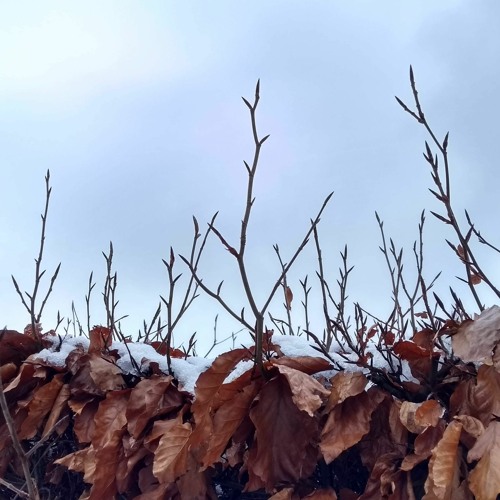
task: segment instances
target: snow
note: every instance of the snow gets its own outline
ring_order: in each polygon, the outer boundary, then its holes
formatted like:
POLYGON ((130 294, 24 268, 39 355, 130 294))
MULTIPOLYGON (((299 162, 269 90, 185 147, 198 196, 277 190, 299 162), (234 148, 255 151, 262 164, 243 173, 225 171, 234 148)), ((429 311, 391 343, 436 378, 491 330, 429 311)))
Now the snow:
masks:
POLYGON ((284 355, 292 357, 306 356, 319 357, 324 357, 318 350, 314 349, 310 341, 308 341, 304 336, 292 336, 278 335, 274 334, 272 338, 272 343, 279 345, 281 350, 284 355))
POLYGON ((89 345, 89 339, 85 337, 75 337, 68 335, 64 337, 58 336, 50 336, 46 337, 47 341, 52 342, 52 347, 44 349, 38 353, 36 357, 46 363, 58 367, 64 367, 66 363, 66 359, 69 354, 76 349, 80 348, 87 352, 89 345))
POLYGON ((186 359, 187 360, 174 358, 171 361, 173 371, 175 376, 179 382, 180 388, 193 394, 194 394, 195 385, 199 375, 209 368, 213 362, 213 359, 209 359, 197 357, 190 357, 186 359))
MULTIPOLYGON (((136 342, 125 343, 120 342, 113 342, 109 350, 116 350, 119 356, 116 364, 125 373, 140 375, 131 359, 131 356, 141 371, 148 369, 151 362, 157 363, 161 372, 168 373, 167 357, 160 354, 150 345, 136 342)), ((212 365, 213 359, 197 357, 188 357, 187 359, 171 358, 172 373, 179 383, 180 389, 194 394, 196 382, 199 376, 212 365)), ((68 335, 64 337, 47 337, 52 342, 52 346, 41 351, 36 357, 46 363, 58 367, 64 367, 68 356, 74 349, 81 349, 86 352, 89 346, 89 340, 85 337, 73 337, 68 335)), ((326 358, 323 354, 314 348, 314 344, 309 341, 303 336, 287 336, 275 334, 272 341, 279 346, 283 354, 290 357, 308 356, 326 358)), ((356 364, 357 357, 353 352, 341 355, 337 352, 333 351, 328 354, 349 372, 359 371, 368 372, 356 364)), ((238 363, 226 379, 225 384, 233 381, 249 370, 253 368, 254 364, 251 360, 245 360, 238 363)), ((369 349, 373 356, 373 366, 380 368, 387 368, 387 362, 375 348, 375 343, 369 349)), ((415 380, 412 376, 407 362, 403 362, 403 376, 408 380, 415 380)), ((329 370, 315 375, 330 378, 338 372, 329 370)))
POLYGON ((254 367, 254 362, 250 360, 241 360, 235 367, 229 375, 225 379, 224 383, 229 383, 235 380, 246 372, 254 367))

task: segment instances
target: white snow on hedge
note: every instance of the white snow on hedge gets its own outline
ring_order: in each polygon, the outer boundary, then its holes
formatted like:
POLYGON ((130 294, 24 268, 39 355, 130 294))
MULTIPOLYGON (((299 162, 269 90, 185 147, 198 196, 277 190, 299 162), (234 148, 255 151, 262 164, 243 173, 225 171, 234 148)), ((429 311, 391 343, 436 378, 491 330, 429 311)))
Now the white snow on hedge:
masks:
MULTIPOLYGON (((168 373, 167 357, 158 353, 151 345, 138 342, 123 343, 114 341, 109 350, 117 350, 119 357, 116 364, 124 373, 140 375, 135 367, 138 366, 140 371, 147 370, 152 362, 157 363, 161 372, 168 373), (135 362, 131 361, 131 356, 135 362)), ((64 337, 49 337, 52 346, 41 351, 36 357, 44 362, 57 367, 64 367, 68 356, 73 350, 78 349, 88 350, 90 340, 85 337, 73 337, 68 335, 64 337)), ((187 359, 171 358, 171 366, 174 376, 179 381, 179 388, 194 394, 196 382, 199 376, 212 365, 213 359, 197 357, 188 357, 187 359)), ((309 356, 327 359, 324 355, 313 347, 314 343, 309 341, 303 336, 286 336, 275 334, 272 341, 279 346, 283 354, 290 357, 309 356)), ((369 371, 356 365, 357 355, 350 353, 343 356, 333 351, 329 353, 332 359, 348 371, 369 371)), ((254 366, 253 361, 245 360, 238 363, 226 379, 224 383, 228 383, 236 379, 254 366)), ((372 345, 370 351, 373 356, 373 366, 380 368, 387 368, 387 362, 372 345)), ((410 372, 408 363, 403 362, 403 376, 409 380, 414 380, 410 372)), ((330 370, 319 374, 327 378, 334 376, 337 371, 330 370)))

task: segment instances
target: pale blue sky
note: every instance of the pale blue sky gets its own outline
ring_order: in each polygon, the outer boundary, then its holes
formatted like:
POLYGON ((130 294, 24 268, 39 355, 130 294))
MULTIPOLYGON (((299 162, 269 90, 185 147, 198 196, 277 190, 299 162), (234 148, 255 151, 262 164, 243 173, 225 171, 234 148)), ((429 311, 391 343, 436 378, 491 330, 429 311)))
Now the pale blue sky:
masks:
MULTIPOLYGON (((251 160, 252 150, 248 113, 239 96, 252 98, 256 79, 261 78, 261 101, 257 120, 261 134, 272 134, 264 146, 256 184, 256 202, 249 234, 248 263, 257 297, 264 299, 280 269, 271 245, 278 243, 286 259, 293 252, 327 193, 336 191, 319 227, 328 274, 333 287, 340 262, 339 253, 347 242, 353 271, 349 296, 382 316, 390 310, 390 283, 378 246, 380 242, 374 210, 385 220, 386 232, 407 249, 407 269, 412 272, 411 250, 421 209, 440 209, 428 191, 431 176, 421 155, 425 133, 395 104, 395 94, 411 103, 407 68, 413 64, 425 111, 441 137, 450 129, 450 150, 457 211, 467 206, 484 233, 498 245, 498 100, 499 4, 493 0, 479 3, 460 1, 422 2, 317 1, 187 2, 161 1, 123 2, 0 1, 0 179, 3 203, 0 213, 0 325, 22 330, 28 319, 9 279, 13 273, 23 289, 31 290, 38 246, 46 169, 51 169, 53 194, 48 223, 45 264, 48 275, 61 260, 61 272, 43 319, 44 328, 53 327, 57 310, 68 317, 73 299, 82 320, 86 320, 84 298, 90 270, 96 279, 91 323, 105 322, 101 297, 105 268, 102 253, 113 240, 118 278, 119 314, 129 314, 121 329, 132 335, 154 314, 160 294, 167 295, 167 274, 162 262, 172 245, 177 253, 189 253, 193 214, 202 226, 219 210, 218 229, 236 246, 246 187, 244 160, 251 160)), ((461 288, 454 277, 462 270, 443 240, 454 236, 428 214, 426 236, 427 278, 443 269, 440 288, 445 301, 449 284, 461 288)), ((205 282, 216 287, 221 278, 229 301, 237 311, 245 304, 233 258, 212 238, 200 267, 205 282)), ((201 298, 178 329, 177 344, 197 329, 201 353, 211 341, 213 318, 220 308, 208 298, 201 298)), ((315 277, 316 263, 312 246, 301 258, 288 278, 295 293, 296 324, 301 324, 299 282, 308 273, 314 297, 319 298, 315 277)), ((496 256, 485 252, 485 267, 500 280, 496 256)), ((239 327, 221 316, 218 327, 221 338, 239 327)), ((284 316, 281 297, 272 310, 275 316, 284 316)), ((483 294, 486 304, 494 303, 490 295, 483 294)))

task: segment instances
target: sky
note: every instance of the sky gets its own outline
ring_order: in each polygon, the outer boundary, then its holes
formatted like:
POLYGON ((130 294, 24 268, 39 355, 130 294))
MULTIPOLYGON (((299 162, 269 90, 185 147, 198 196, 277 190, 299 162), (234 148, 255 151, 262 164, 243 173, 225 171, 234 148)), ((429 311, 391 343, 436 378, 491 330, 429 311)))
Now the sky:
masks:
MULTIPOLYGON (((237 246, 245 205, 247 176, 243 162, 252 160, 253 148, 249 114, 240 96, 252 99, 259 78, 261 95, 257 116, 259 134, 271 136, 263 146, 255 182, 255 200, 248 233, 246 260, 250 282, 258 304, 263 305, 281 270, 273 245, 278 244, 284 260, 289 261, 327 195, 335 191, 318 227, 327 279, 334 290, 344 245, 348 245, 349 264, 354 266, 348 290, 350 300, 384 318, 392 309, 390 279, 382 254, 375 210, 384 221, 384 229, 405 252, 405 268, 409 281, 414 274, 412 250, 421 211, 427 209, 424 274, 429 281, 442 270, 436 289, 445 303, 450 303, 449 286, 457 290, 472 313, 477 311, 469 293, 456 278, 464 270, 444 240, 457 241, 452 231, 429 214, 442 209, 427 189, 432 186, 429 169, 422 156, 425 131, 396 104, 395 94, 412 105, 407 69, 413 65, 424 111, 439 138, 448 131, 454 208, 464 223, 463 208, 467 208, 482 233, 498 246, 498 134, 497 130, 500 35, 498 29, 500 5, 492 0, 479 3, 451 0, 438 2, 300 1, 247 2, 101 1, 84 2, 0 1, 0 183, 2 190, 0 217, 0 325, 21 331, 30 320, 11 282, 13 274, 22 290, 33 291, 34 259, 38 252, 45 195, 44 175, 50 169, 52 189, 42 269, 46 269, 39 294, 42 299, 53 271, 61 261, 61 269, 41 320, 46 330, 55 327, 57 314, 72 319, 72 302, 83 325, 87 325, 85 299, 91 271, 96 284, 91 297, 91 326, 106 322, 102 296, 106 268, 103 256, 113 241, 119 316, 128 315, 120 324, 123 333, 134 336, 153 316, 161 296, 168 297, 168 273, 161 259, 168 260, 171 245, 176 255, 175 269, 182 274, 174 299, 179 305, 189 274, 178 255, 190 255, 195 215, 203 233, 213 214, 218 211, 216 226, 232 246, 237 246)), ((213 341, 215 315, 219 340, 241 329, 214 300, 201 294, 176 328, 174 342, 179 347, 196 331, 198 355, 208 351, 213 341)), ((224 280, 221 294, 234 309, 250 314, 234 257, 211 235, 198 268, 204 283, 214 290, 224 280)), ((311 327, 321 335, 321 305, 314 245, 308 245, 286 278, 294 294, 292 313, 295 328, 304 324, 300 281, 309 276, 311 327)), ((492 281, 500 282, 497 255, 481 246, 477 252, 492 281)), ((286 318, 282 295, 270 305, 274 317, 286 318)), ((499 301, 482 284, 477 288, 486 307, 499 301)))

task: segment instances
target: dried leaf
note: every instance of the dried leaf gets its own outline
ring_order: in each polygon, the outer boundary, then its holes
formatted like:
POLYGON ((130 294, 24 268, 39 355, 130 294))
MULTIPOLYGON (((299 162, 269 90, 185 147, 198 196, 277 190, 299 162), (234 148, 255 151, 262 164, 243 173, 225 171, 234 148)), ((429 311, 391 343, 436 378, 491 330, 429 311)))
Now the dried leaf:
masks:
POLYGON ((320 383, 310 376, 302 372, 283 365, 277 365, 279 372, 285 376, 292 392, 292 397, 295 404, 299 410, 307 412, 312 417, 316 411, 322 406, 324 397, 325 398, 331 393, 323 387, 320 383))
POLYGON ((245 386, 229 400, 219 407, 213 418, 213 428, 209 438, 208 448, 203 458, 203 469, 207 468, 219 460, 234 433, 249 412, 250 406, 257 393, 258 389, 256 384, 252 384, 245 386))
POLYGON ((177 418, 164 422, 162 428, 162 435, 155 453, 153 468, 153 474, 162 483, 168 484, 173 482, 179 477, 186 472, 187 468, 188 448, 188 443, 192 430, 191 424, 187 423, 182 423, 182 415, 177 418))
POLYGON ((0 365, 5 365, 12 362, 18 366, 30 355, 39 352, 42 348, 40 343, 36 339, 29 335, 25 335, 13 330, 8 330, 0 329, 0 365))
POLYGON ((466 362, 489 362, 491 365, 493 352, 495 348, 500 342, 500 307, 495 305, 474 316, 474 321, 468 321, 464 322, 458 327, 458 331, 452 338, 452 345, 455 355, 459 357, 466 362))
POLYGON ((151 378, 141 380, 133 389, 131 393, 126 413, 128 430, 133 437, 137 439, 143 431, 149 421, 158 416, 164 415, 181 408, 184 402, 182 396, 177 389, 171 383, 173 379, 171 376, 152 376, 151 378))
POLYGON ((362 373, 358 372, 347 372, 343 371, 335 375, 331 380, 332 388, 331 386, 331 391, 327 405, 327 411, 330 411, 335 406, 350 397, 358 395, 364 391, 368 381, 362 373))
MULTIPOLYGON (((46 436, 56 424, 61 417, 63 411, 68 412, 68 407, 67 403, 70 396, 70 389, 68 384, 64 384, 61 388, 55 400, 54 400, 52 408, 46 422, 44 429, 42 433, 42 437, 46 436)), ((60 435, 68 423, 67 421, 62 429, 58 426, 57 431, 60 435)))
POLYGON ((490 422, 492 415, 500 415, 500 373, 496 371, 493 366, 482 365, 479 369, 475 385, 471 385, 471 389, 468 395, 470 399, 469 405, 472 410, 471 415, 479 419, 486 426, 490 422))
POLYGON ((94 328, 90 330, 89 334, 89 338, 90 342, 88 350, 89 353, 99 353, 106 349, 111 345, 112 341, 112 330, 109 328, 101 326, 94 326, 94 328))
POLYGON ((293 298, 293 294, 291 288, 288 286, 287 285, 285 292, 285 305, 287 310, 291 310, 291 305, 293 298))
POLYGON ((127 425, 126 412, 130 389, 112 391, 106 395, 106 399, 101 402, 95 416, 95 430, 92 439, 92 447, 95 451, 94 456, 87 456, 90 468, 95 467, 93 478, 93 485, 90 492, 90 500, 99 500, 105 498, 112 498, 117 493, 116 480, 116 472, 119 462, 124 459, 122 440, 127 425))
POLYGON ((284 488, 270 497, 269 498, 268 500, 292 500, 294 496, 294 488, 284 488))
POLYGON ((52 381, 40 387, 35 393, 28 406, 28 415, 21 427, 19 434, 19 439, 30 439, 34 437, 42 426, 46 417, 52 409, 55 401, 59 394, 63 385, 63 374, 58 374, 53 377, 52 381))
POLYGON ((500 492, 500 421, 493 420, 486 428, 483 434, 478 439, 475 445, 469 452, 467 458, 468 462, 479 460, 477 464, 469 475, 469 486, 475 496, 476 500, 485 500, 496 499, 500 492))
POLYGON ((432 451, 442 438, 445 428, 445 422, 441 418, 437 426, 429 426, 415 438, 414 447, 414 453, 406 456, 403 460, 400 467, 402 470, 409 471, 413 469, 418 464, 428 459, 431 455, 432 451))
POLYGON ((454 500, 454 493, 459 486, 459 471, 460 459, 458 446, 462 429, 462 424, 457 421, 452 421, 445 430, 442 438, 434 449, 429 464, 429 471, 425 486, 426 495, 424 496, 424 500, 454 500))
POLYGON ((427 400, 420 404, 417 410, 415 415, 416 423, 425 427, 430 426, 436 426, 444 414, 445 410, 436 400, 427 400))
POLYGON ((320 449, 327 464, 329 464, 343 452, 356 444, 369 432, 372 415, 374 411, 382 401, 386 398, 386 394, 374 386, 368 391, 348 398, 343 402, 334 406, 332 410, 329 414, 321 435, 320 449))
POLYGON ((485 429, 483 423, 479 420, 471 416, 465 415, 459 415, 454 418, 462 423, 464 432, 465 431, 476 439, 483 434, 485 429))
POLYGON ((412 499, 406 495, 411 487, 410 475, 404 471, 400 471, 398 465, 401 458, 399 452, 389 452, 378 457, 369 477, 365 490, 358 500, 387 499, 412 499))
POLYGON ((197 423, 211 410, 213 406, 218 400, 217 398, 226 378, 240 361, 251 358, 247 349, 235 349, 217 357, 209 368, 200 375, 196 383, 195 392, 196 398, 192 406, 192 411, 197 423))
POLYGON ((312 375, 319 372, 328 370, 332 368, 332 365, 326 359, 318 357, 308 356, 288 357, 285 356, 271 359, 271 365, 283 365, 300 371, 309 375, 312 375))
POLYGON ((470 283, 473 285, 477 285, 481 283, 482 282, 482 278, 481 277, 478 273, 472 272, 470 278, 470 283))
POLYGON ((430 357, 434 354, 430 349, 424 348, 411 341, 400 341, 395 343, 393 347, 394 353, 398 355, 402 359, 409 361, 413 361, 422 359, 426 359, 430 357))
POLYGON ((416 434, 420 434, 422 432, 428 427, 437 425, 444 412, 444 408, 435 400, 430 400, 420 403, 415 403, 407 401, 402 401, 400 412, 400 417, 401 421, 409 431, 416 434))
POLYGON ((126 386, 121 371, 116 365, 105 359, 97 353, 80 355, 72 367, 74 375, 70 381, 71 393, 73 397, 86 397, 90 395, 104 396, 107 392, 122 389, 126 386))
MULTIPOLYGON (((303 500, 337 500, 337 496, 335 492, 336 491, 331 488, 327 488, 329 489, 320 489, 315 491, 304 497, 303 496, 303 500)), ((357 494, 356 497, 357 499, 357 494)))
POLYGON ((0 363, 0 380, 1 378, 3 384, 7 384, 9 382, 16 376, 18 369, 17 365, 13 362, 10 362, 2 366, 0 363))
POLYGON ((99 400, 92 398, 82 402, 81 405, 71 400, 67 403, 75 414, 74 419, 74 425, 73 429, 78 439, 78 443, 90 443, 95 429, 95 415, 99 406, 99 400))
POLYGON ((280 374, 265 385, 261 391, 257 403, 250 411, 250 417, 255 426, 255 438, 248 455, 247 464, 249 479, 244 491, 254 491, 264 487, 269 492, 273 490, 278 483, 294 483, 302 478, 309 477, 316 465, 317 457, 317 440, 318 426, 317 421, 298 409, 293 401, 290 387, 286 378, 280 374))

